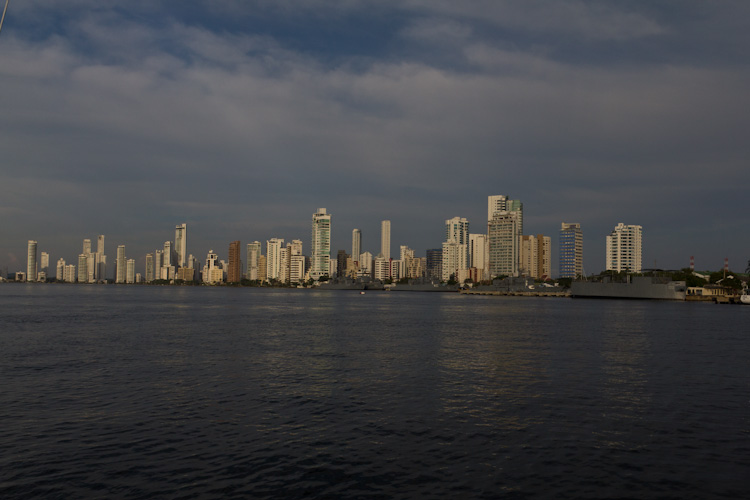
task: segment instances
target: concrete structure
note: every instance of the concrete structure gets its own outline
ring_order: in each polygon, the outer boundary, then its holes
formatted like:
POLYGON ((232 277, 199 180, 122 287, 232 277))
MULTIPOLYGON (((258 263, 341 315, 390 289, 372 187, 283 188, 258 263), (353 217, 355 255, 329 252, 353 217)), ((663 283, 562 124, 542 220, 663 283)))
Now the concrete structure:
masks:
POLYGON ((242 267, 241 262, 241 245, 240 241, 233 241, 229 246, 229 263, 227 271, 227 283, 240 283, 242 275, 241 271, 242 267))
POLYGON ((381 248, 380 253, 386 260, 390 259, 391 255, 391 220, 382 220, 381 223, 381 248))
POLYGON ((471 277, 475 281, 479 281, 489 279, 488 266, 488 239, 486 234, 469 234, 468 262, 469 268, 473 268, 477 270, 476 275, 471 277))
POLYGON ((551 261, 550 256, 551 242, 551 238, 540 234, 535 236, 531 235, 523 235, 521 239, 520 250, 520 260, 519 273, 523 276, 531 277, 537 279, 545 279, 550 277, 551 273, 551 261))
POLYGON ((56 280, 61 282, 65 280, 64 275, 65 277, 65 272, 66 264, 65 260, 62 258, 60 258, 57 263, 56 272, 56 280))
POLYGON ((353 229, 352 234, 352 250, 351 257, 355 263, 355 267, 359 266, 359 262, 361 251, 361 247, 362 237, 360 229, 353 229))
POLYGON ((106 259, 104 243, 105 241, 105 235, 99 235, 97 239, 97 248, 96 253, 97 257, 96 260, 97 264, 96 279, 100 281, 106 281, 106 259))
POLYGON ((447 281, 452 277, 457 280, 459 274, 469 268, 468 261, 469 225, 468 219, 457 217, 445 221, 445 230, 446 238, 443 244, 442 269, 441 281, 447 281))
POLYGON ((519 273, 520 242, 519 225, 520 211, 502 211, 494 214, 488 225, 488 254, 489 272, 492 279, 498 276, 506 276, 517 277, 519 273))
POLYGON ((583 238, 580 223, 566 223, 562 222, 559 237, 559 273, 561 278, 568 278, 575 279, 583 275, 583 238))
POLYGON ((262 253, 261 244, 259 241, 255 241, 247 244, 246 255, 246 278, 249 280, 254 281, 259 279, 259 259, 262 253))
POLYGON ((203 282, 207 284, 218 284, 223 282, 224 276, 224 271, 216 253, 215 254, 211 249, 207 255, 206 262, 203 269, 203 282))
POLYGON ((284 242, 284 238, 274 238, 267 240, 266 259, 266 280, 279 280, 281 273, 281 252, 284 242))
POLYGON ((116 262, 116 276, 115 283, 125 283, 127 275, 125 251, 125 245, 120 245, 117 247, 116 262))
POLYGON ((636 225, 626 225, 620 222, 614 229, 611 234, 606 237, 606 270, 611 270, 619 272, 625 272, 640 273, 642 270, 642 226, 636 225))
POLYGON ((442 248, 436 249, 428 249, 426 252, 426 277, 431 280, 442 280, 442 248))
POLYGON ((41 252, 41 271, 47 273, 48 273, 49 269, 49 254, 46 252, 41 252))
POLYGON ((149 283, 155 280, 154 266, 154 256, 151 252, 146 255, 145 270, 145 282, 149 283))
POLYGON ((135 259, 128 259, 126 262, 126 283, 131 284, 135 283, 135 275, 136 277, 135 268, 135 259))
POLYGON ((32 240, 28 240, 27 251, 27 260, 26 281, 32 282, 37 280, 37 241, 32 240))
POLYGON ((77 281, 80 283, 84 283, 88 282, 88 254, 84 253, 80 253, 78 257, 77 274, 77 281))
POLYGON ((325 208, 320 208, 312 215, 311 246, 311 262, 310 277, 315 280, 326 275, 331 276, 330 271, 331 252, 330 248, 331 240, 331 214, 328 214, 325 208))
POLYGON ((185 267, 186 263, 186 223, 181 224, 175 226, 175 239, 174 246, 175 258, 176 262, 173 264, 180 267, 185 267))

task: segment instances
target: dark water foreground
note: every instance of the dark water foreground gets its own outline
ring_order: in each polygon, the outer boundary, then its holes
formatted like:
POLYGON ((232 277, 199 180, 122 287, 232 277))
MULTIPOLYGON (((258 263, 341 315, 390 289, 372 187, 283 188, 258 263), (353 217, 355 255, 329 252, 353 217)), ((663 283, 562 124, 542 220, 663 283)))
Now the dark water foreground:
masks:
POLYGON ((46 285, 1 285, 0 290, 0 498, 702 498, 750 498, 750 308, 684 303, 461 296, 455 294, 311 292, 246 289, 46 285))

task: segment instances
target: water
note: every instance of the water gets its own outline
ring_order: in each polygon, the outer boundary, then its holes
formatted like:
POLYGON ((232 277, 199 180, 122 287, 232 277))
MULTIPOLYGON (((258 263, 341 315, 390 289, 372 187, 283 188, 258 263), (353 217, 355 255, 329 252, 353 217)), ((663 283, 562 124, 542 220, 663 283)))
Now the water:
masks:
POLYGON ((16 498, 730 498, 750 497, 750 446, 750 307, 639 301, 606 301, 384 292, 357 293, 215 288, 6 284, 0 288, 0 498, 16 498))

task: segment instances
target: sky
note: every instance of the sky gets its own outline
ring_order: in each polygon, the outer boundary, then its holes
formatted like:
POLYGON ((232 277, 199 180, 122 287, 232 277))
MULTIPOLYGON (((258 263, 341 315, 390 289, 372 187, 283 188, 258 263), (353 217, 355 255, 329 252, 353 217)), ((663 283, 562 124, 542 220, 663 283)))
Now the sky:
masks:
POLYGON ((560 222, 580 222, 584 235, 584 267, 587 274, 604 270, 605 237, 619 223, 643 225, 643 267, 682 269, 693 255, 697 269, 719 270, 727 257, 731 268, 743 272, 750 258, 750 211, 748 207, 750 132, 750 1, 662 1, 346 0, 164 1, 40 0, 10 3, 0 40, 0 270, 25 271, 27 241, 34 238, 54 263, 61 257, 75 264, 83 239, 106 235, 106 252, 112 263, 119 244, 143 273, 145 254, 174 239, 174 225, 188 223, 187 249, 202 262, 211 248, 227 259, 229 243, 301 238, 308 254, 313 212, 323 206, 332 214, 332 252, 351 249, 352 228, 362 229, 363 251, 379 253, 381 220, 392 220, 392 255, 406 244, 420 257, 443 242, 445 219, 466 216, 472 233, 486 232, 487 195, 503 194, 524 203, 524 233, 552 236, 554 275, 560 222))

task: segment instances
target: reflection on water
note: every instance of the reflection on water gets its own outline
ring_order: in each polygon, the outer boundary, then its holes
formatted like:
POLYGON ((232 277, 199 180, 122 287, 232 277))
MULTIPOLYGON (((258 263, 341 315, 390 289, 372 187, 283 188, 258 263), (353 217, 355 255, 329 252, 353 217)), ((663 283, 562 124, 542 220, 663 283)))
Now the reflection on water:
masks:
POLYGON ((746 319, 750 309, 666 303, 460 296, 456 294, 366 293, 174 287, 68 287, 7 285, 0 288, 6 308, 0 324, 0 425, 0 494, 4 498, 94 496, 128 498, 196 496, 213 497, 496 497, 504 493, 510 497, 746 497, 747 488, 740 478, 750 464, 750 417, 747 400, 749 339, 735 330, 746 319))

